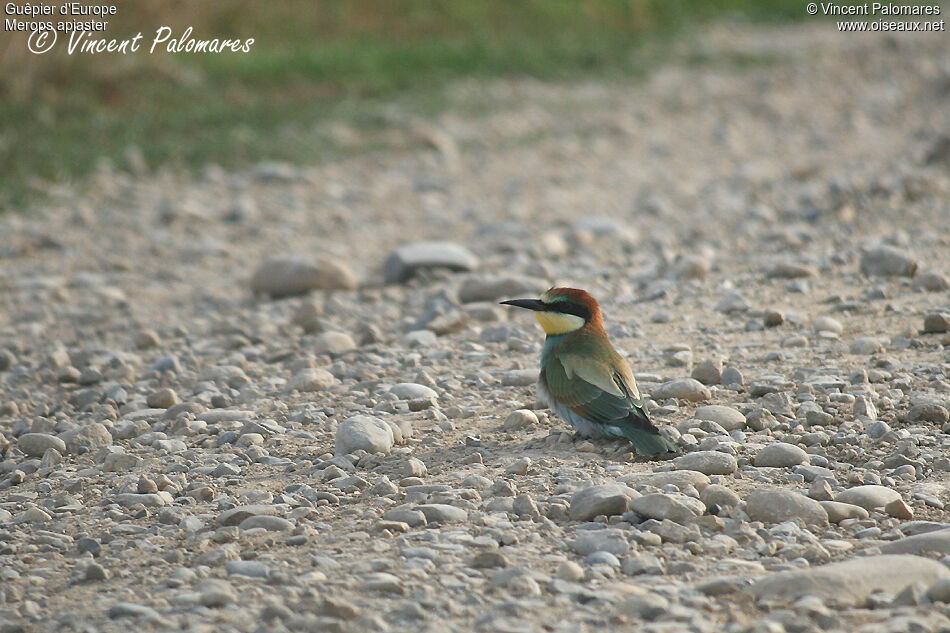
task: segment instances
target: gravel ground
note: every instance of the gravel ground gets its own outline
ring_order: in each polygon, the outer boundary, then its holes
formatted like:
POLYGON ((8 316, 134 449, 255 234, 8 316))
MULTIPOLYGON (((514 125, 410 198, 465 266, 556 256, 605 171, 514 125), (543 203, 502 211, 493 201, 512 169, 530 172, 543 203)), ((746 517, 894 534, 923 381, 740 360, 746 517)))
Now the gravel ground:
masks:
MULTIPOLYGON (((0 631, 596 631, 622 628, 654 632, 927 631, 950 630, 950 434, 950 292, 950 55, 945 35, 843 36, 821 23, 770 30, 723 26, 684 47, 708 66, 671 62, 638 85, 553 86, 524 81, 458 84, 449 91, 450 113, 425 124, 398 117, 381 135, 408 141, 402 148, 365 153, 310 168, 268 163, 238 174, 211 167, 194 176, 148 171, 133 156, 128 170, 101 168, 88 194, 60 192, 46 209, 0 220, 0 631), (683 451, 666 462, 632 456, 629 445, 581 440, 534 399, 542 333, 529 315, 497 306, 498 299, 532 296, 553 284, 583 287, 601 299, 611 339, 628 357, 656 420, 683 451)), ((380 140, 340 123, 329 131, 356 146, 380 140)))

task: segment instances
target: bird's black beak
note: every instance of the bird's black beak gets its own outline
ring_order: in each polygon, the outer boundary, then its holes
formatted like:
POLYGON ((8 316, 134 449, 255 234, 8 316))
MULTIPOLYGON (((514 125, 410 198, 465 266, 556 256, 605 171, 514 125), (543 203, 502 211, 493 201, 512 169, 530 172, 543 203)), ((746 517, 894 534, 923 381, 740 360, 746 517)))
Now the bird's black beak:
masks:
POLYGON ((510 305, 535 311, 542 311, 547 310, 547 305, 541 301, 536 299, 518 299, 514 300, 501 301, 500 304, 506 305, 510 305))

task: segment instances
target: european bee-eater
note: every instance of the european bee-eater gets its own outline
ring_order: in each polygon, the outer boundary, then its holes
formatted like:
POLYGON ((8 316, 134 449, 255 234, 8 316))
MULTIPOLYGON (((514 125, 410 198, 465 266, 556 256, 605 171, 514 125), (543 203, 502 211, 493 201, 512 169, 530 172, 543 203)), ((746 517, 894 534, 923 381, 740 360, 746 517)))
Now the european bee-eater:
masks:
POLYGON ((539 299, 520 299, 504 301, 500 303, 532 310, 546 334, 541 359, 541 368, 538 384, 539 395, 557 414, 572 424, 579 434, 586 437, 623 437, 630 441, 639 454, 649 455, 677 451, 676 446, 662 435, 647 416, 631 369, 626 361, 612 346, 604 329, 602 315, 597 301, 584 290, 569 288, 551 288, 542 294, 539 299))

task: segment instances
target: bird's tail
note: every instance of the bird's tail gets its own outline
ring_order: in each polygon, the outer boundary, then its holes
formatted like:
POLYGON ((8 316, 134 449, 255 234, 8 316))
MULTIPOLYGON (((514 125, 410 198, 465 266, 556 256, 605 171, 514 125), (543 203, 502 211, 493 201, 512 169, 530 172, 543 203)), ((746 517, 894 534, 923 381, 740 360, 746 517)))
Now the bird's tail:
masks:
POLYGON ((653 455, 671 452, 678 452, 678 448, 675 444, 660 433, 658 428, 651 423, 645 414, 635 411, 631 411, 630 415, 621 422, 617 427, 624 437, 630 441, 639 455, 653 455))

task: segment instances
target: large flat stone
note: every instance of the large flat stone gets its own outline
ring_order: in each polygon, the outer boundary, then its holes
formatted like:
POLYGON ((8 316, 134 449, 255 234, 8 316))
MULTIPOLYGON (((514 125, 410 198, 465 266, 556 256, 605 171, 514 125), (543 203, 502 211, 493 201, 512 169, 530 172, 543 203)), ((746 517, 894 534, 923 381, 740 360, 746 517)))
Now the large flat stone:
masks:
POLYGON ((828 514, 819 502, 790 490, 773 489, 771 490, 755 490, 747 497, 746 511, 752 520, 767 523, 779 523, 797 518, 803 521, 806 525, 823 526, 828 524, 828 514))
POLYGON ((682 494, 662 493, 653 493, 634 499, 630 503, 630 509, 641 516, 652 519, 661 520, 668 519, 680 524, 702 515, 705 510, 705 505, 699 500, 682 494))
POLYGON ((116 495, 113 500, 119 505, 125 507, 133 507, 139 505, 151 507, 161 507, 172 502, 172 500, 169 493, 163 491, 156 493, 146 493, 142 494, 136 493, 124 493, 116 495))
POLYGON ((936 552, 944 554, 950 554, 950 528, 907 537, 896 541, 892 541, 881 545, 880 550, 886 554, 920 554, 926 552, 936 552))
POLYGON ((698 451, 683 455, 674 459, 672 463, 677 470, 685 470, 696 471, 708 475, 722 475, 734 473, 739 468, 735 456, 726 453, 715 451, 698 451))
POLYGON ((859 506, 870 511, 876 508, 883 507, 889 503, 901 499, 900 494, 896 491, 887 487, 878 485, 862 485, 842 491, 835 496, 835 501, 859 506))
POLYGON ((358 285, 357 280, 349 268, 337 260, 326 258, 314 262, 292 257, 283 256, 270 259, 262 263, 254 273, 250 282, 251 290, 258 294, 265 294, 275 298, 279 298, 304 294, 316 289, 329 290, 341 289, 346 290, 355 289, 358 285))
POLYGON ((416 242, 401 246, 395 250, 388 256, 384 266, 384 276, 387 283, 400 283, 407 280, 418 270, 429 268, 440 268, 456 271, 467 271, 477 267, 479 263, 478 258, 462 245, 451 242, 416 242))
POLYGON ((709 420, 717 423, 728 431, 744 429, 746 425, 746 417, 735 408, 721 405, 709 405, 698 408, 692 416, 700 420, 709 420))
POLYGON ((710 484, 710 479, 706 474, 691 470, 677 470, 675 471, 632 473, 619 479, 619 481, 633 487, 643 485, 649 485, 658 488, 671 484, 680 489, 690 485, 701 491, 710 484))
POLYGON ((239 506, 222 512, 216 519, 216 524, 224 526, 238 525, 248 518, 253 516, 276 515, 276 508, 272 505, 256 504, 254 505, 239 506))
POLYGON ((27 433, 20 436, 18 440, 18 448, 26 455, 32 457, 42 457, 45 452, 50 449, 54 449, 62 454, 66 452, 66 443, 61 439, 53 435, 45 433, 27 433))
POLYGON ((751 586, 751 593, 760 601, 790 602, 807 595, 814 595, 841 605, 853 605, 862 603, 871 593, 884 592, 895 595, 916 581, 928 586, 938 579, 950 576, 950 569, 935 561, 921 557, 906 555, 882 555, 858 558, 808 569, 781 572, 767 576, 751 586))
POLYGON ((571 520, 586 521, 600 515, 608 516, 621 514, 627 510, 628 499, 636 494, 636 492, 623 486, 612 484, 602 484, 576 491, 571 498, 570 511, 571 520))
POLYGON ((434 503, 420 505, 415 508, 424 515, 428 524, 435 524, 466 521, 468 516, 466 510, 451 505, 445 504, 434 503))

